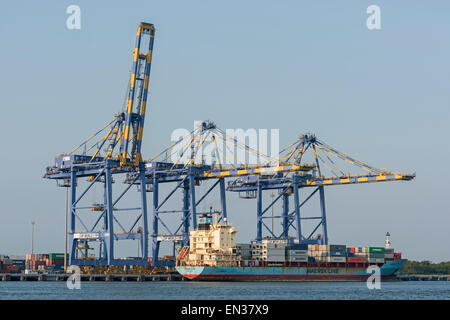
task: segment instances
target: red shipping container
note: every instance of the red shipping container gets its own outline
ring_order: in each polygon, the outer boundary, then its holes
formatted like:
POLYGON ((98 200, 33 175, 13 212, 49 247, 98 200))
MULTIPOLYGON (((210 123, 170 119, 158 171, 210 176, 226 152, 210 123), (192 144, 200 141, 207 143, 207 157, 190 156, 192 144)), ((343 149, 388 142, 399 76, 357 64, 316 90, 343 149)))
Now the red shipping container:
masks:
POLYGON ((52 259, 48 260, 48 261, 46 265, 48 266, 57 265, 64 265, 64 259, 52 259))
POLYGON ((398 253, 394 253, 394 259, 396 260, 400 260, 401 258, 401 254, 399 251, 398 253))
POLYGON ((10 271, 18 271, 19 267, 18 265, 6 265, 6 269, 10 271))
POLYGON ((347 262, 350 263, 364 263, 365 261, 364 257, 347 257, 347 262))

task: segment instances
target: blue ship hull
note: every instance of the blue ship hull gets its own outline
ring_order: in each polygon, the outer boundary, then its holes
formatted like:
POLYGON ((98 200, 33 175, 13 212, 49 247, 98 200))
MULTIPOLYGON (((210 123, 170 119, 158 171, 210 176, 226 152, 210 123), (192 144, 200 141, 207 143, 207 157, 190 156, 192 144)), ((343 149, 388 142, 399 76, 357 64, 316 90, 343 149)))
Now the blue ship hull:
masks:
MULTIPOLYGON (((316 266, 311 264, 303 266, 253 266, 237 267, 189 266, 176 266, 177 271, 185 277, 193 280, 210 281, 366 281, 368 277, 372 275, 372 272, 368 273, 367 266, 316 266)), ((399 269, 402 267, 406 260, 394 260, 386 261, 380 268, 380 275, 383 280, 394 280, 399 269)))

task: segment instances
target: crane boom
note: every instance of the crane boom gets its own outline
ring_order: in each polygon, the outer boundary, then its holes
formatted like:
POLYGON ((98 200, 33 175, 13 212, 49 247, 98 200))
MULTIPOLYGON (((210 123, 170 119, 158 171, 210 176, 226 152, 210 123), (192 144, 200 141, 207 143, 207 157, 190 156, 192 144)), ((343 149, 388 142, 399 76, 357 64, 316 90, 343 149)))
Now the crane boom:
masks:
POLYGON ((120 161, 121 165, 132 165, 136 166, 142 161, 141 148, 149 84, 152 57, 155 29, 153 24, 141 23, 138 27, 135 43, 135 47, 133 51, 133 64, 130 79, 125 117, 125 124, 123 136, 120 142, 120 161), (147 51, 145 51, 145 40, 148 40, 147 51), (131 151, 129 147, 131 141, 131 151))

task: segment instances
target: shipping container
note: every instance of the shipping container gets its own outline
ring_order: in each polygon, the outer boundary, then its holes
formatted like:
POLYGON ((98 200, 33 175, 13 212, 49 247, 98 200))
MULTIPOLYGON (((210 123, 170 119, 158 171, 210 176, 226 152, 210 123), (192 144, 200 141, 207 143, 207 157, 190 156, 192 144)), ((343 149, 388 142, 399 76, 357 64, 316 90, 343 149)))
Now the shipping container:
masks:
POLYGON ((344 251, 345 253, 346 249, 346 245, 329 245, 329 250, 332 251, 344 251))
POLYGON ((365 251, 365 247, 355 247, 355 253, 364 253, 365 251))
POLYGON ((346 262, 346 258, 345 256, 341 257, 336 256, 332 256, 330 257, 329 258, 329 262, 345 263, 346 262))
POLYGON ((283 262, 285 261, 285 257, 283 256, 284 257, 274 256, 269 256, 267 257, 263 257, 262 259, 263 261, 272 262, 283 262))
POLYGON ((330 256, 344 256, 344 257, 346 256, 346 252, 344 251, 330 251, 330 256))
POLYGON ((12 264, 15 265, 25 265, 25 260, 14 259, 13 261, 12 259, 12 264))
POLYGON ((347 262, 350 263, 363 263, 367 260, 363 257, 347 257, 347 262))
POLYGON ((290 262, 306 262, 308 261, 308 257, 306 256, 304 257, 289 257, 288 260, 290 262))
MULTIPOLYGON (((64 253, 50 253, 48 256, 49 259, 64 259, 64 253)), ((67 253, 67 260, 69 256, 67 253)))
POLYGON ((287 250, 287 255, 294 255, 298 254, 307 255, 308 253, 308 251, 306 250, 287 250))
POLYGON ((251 244, 245 243, 238 243, 240 244, 236 244, 236 248, 243 249, 251 250, 251 244))
POLYGON ((331 244, 329 245, 319 245, 319 251, 346 251, 346 247, 345 245, 341 245, 331 244))
POLYGON ((62 264, 64 264, 64 259, 51 259, 47 260, 47 265, 62 264))
POLYGON ((384 253, 385 249, 384 247, 365 247, 365 252, 372 253, 384 253))
POLYGON ((286 256, 285 258, 285 255, 263 255, 259 257, 262 257, 260 258, 267 259, 271 258, 275 259, 280 260, 285 260, 286 256))
POLYGON ((288 244, 287 246, 287 250, 302 250, 307 251, 309 249, 309 245, 305 244, 288 244))

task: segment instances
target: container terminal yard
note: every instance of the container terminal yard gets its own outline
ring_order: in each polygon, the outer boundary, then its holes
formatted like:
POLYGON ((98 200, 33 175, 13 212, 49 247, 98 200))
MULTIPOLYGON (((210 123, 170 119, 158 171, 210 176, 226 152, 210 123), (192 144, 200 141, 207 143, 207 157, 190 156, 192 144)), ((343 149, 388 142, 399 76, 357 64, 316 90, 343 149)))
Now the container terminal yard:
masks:
MULTIPOLYGON (((370 166, 339 151, 310 133, 301 134, 289 145, 280 150, 278 157, 271 157, 252 148, 228 134, 211 121, 203 121, 191 132, 149 160, 142 158, 143 133, 149 90, 153 48, 156 30, 153 24, 143 22, 138 25, 132 58, 133 62, 124 110, 116 114, 98 131, 69 152, 58 154, 53 165, 46 168, 43 178, 56 181, 57 186, 67 189, 67 253, 32 254, 23 259, 1 258, 1 280, 65 280, 68 275, 64 272, 68 265, 79 266, 85 281, 146 281, 196 279, 198 268, 234 267, 246 269, 246 275, 271 268, 271 275, 290 269, 296 277, 305 272, 320 280, 335 280, 340 274, 345 281, 354 275, 363 280, 362 273, 370 264, 389 269, 389 276, 394 276, 404 261, 401 253, 391 248, 387 233, 384 247, 369 246, 353 247, 329 243, 326 214, 325 187, 341 185, 414 180, 415 174, 394 172, 370 166), (254 215, 256 222, 256 238, 249 244, 236 243, 235 234, 238 230, 230 224, 233 214, 228 215, 226 196, 230 192, 238 193, 240 201, 255 201, 254 215), (138 257, 118 257, 116 247, 121 241, 138 240, 139 252, 138 257), (200 213, 199 206, 206 197, 214 193, 220 201, 220 206, 214 211, 200 213), (318 199, 319 210, 313 215, 306 216, 303 211, 304 205, 318 199), (171 243, 173 251, 171 256, 160 256, 161 242, 171 243), (122 212, 134 213, 136 218, 131 224, 120 221, 122 212), (124 198, 132 192, 139 200, 131 207, 125 205, 124 198), (92 204, 91 197, 93 186, 100 186, 102 195, 92 204), (172 226, 164 218, 168 215, 179 215, 181 223, 172 226), (269 224, 267 219, 280 221, 282 231, 278 234, 269 224), (180 193, 182 200, 179 208, 166 208, 180 193), (228 240, 211 234, 216 230, 227 230, 228 240), (281 205, 281 214, 267 214, 277 205, 281 205), (273 195, 268 206, 263 205, 269 191, 273 195), (245 157, 258 159, 257 164, 247 164, 245 157), (316 224, 306 233, 305 222, 316 224), (198 234, 203 232, 207 240, 199 240, 198 234), (171 191, 163 195, 162 185, 171 191), (323 278, 322 273, 333 274, 328 278, 323 278), (123 182, 122 189, 117 186, 119 181, 123 182), (205 148, 208 153, 205 161, 205 148)), ((268 280, 265 275, 258 280, 268 280)))

